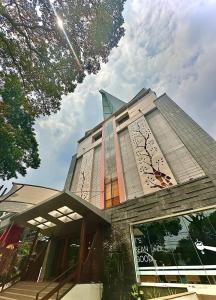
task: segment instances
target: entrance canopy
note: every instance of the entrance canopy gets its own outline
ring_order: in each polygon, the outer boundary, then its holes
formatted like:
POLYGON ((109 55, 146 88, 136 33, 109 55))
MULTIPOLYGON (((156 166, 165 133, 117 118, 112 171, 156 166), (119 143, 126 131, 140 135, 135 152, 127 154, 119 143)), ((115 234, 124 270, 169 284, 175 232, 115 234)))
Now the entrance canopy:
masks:
POLYGON ((45 187, 25 184, 15 183, 13 183, 13 187, 12 188, 9 192, 4 195, 0 197, 0 211, 16 213, 18 213, 22 212, 27 209, 33 207, 38 204, 54 196, 61 194, 61 192, 57 190, 45 187))
POLYGON ((94 230, 97 225, 104 226, 110 224, 110 220, 105 214, 105 213, 96 207, 84 200, 79 197, 68 191, 63 191, 57 193, 47 199, 32 207, 27 209, 20 213, 15 215, 12 219, 16 224, 26 227, 31 227, 35 229, 40 229, 44 235, 65 236, 69 234, 75 235, 80 233, 80 226, 84 217, 89 225, 89 231, 94 230))

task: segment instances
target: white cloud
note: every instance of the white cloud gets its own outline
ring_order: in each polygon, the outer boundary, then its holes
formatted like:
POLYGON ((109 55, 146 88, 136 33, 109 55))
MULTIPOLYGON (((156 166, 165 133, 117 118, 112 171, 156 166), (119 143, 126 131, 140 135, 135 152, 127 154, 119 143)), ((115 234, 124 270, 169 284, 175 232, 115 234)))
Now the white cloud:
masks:
POLYGON ((216 138, 216 123, 215 119, 216 111, 215 97, 216 93, 215 77, 216 71, 216 62, 215 58, 216 48, 215 38, 216 34, 216 20, 215 16, 216 0, 195 0, 191 1, 185 0, 128 0, 124 10, 126 34, 119 43, 119 47, 112 50, 108 63, 102 66, 101 70, 96 76, 92 75, 85 78, 84 83, 78 86, 74 94, 64 97, 61 111, 54 116, 39 120, 36 127, 39 140, 42 160, 41 168, 37 170, 31 170, 26 178, 18 180, 35 184, 39 184, 62 188, 69 165, 71 155, 75 152, 76 142, 84 133, 84 131, 96 125, 102 118, 101 101, 98 89, 104 89, 123 100, 128 101, 144 87, 150 87, 159 94, 166 92, 180 105, 188 112, 210 133, 216 138))

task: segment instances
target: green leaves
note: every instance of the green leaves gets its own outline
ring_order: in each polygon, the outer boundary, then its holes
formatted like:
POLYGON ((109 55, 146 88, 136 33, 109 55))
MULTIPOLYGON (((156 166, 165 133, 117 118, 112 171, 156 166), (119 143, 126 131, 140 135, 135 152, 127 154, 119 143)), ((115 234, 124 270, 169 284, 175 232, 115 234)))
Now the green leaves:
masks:
POLYGON ((50 0, 27 1, 19 0, 1 0, 0 5, 0 93, 1 97, 0 104, 0 177, 7 179, 16 177, 18 173, 25 175, 28 167, 37 168, 40 162, 38 154, 38 148, 33 127, 35 118, 44 115, 49 115, 56 112, 60 109, 62 95, 74 91, 77 84, 82 82, 87 73, 95 73, 99 72, 101 61, 106 62, 111 49, 117 46, 118 42, 124 33, 122 12, 125 0, 55 0, 50 5, 50 0), (58 27, 54 9, 63 21, 65 33, 58 27))
POLYGON ((144 300, 145 298, 144 299, 144 294, 143 292, 137 284, 133 284, 131 287, 131 289, 130 293, 133 299, 138 300, 144 300))
MULTIPOLYGON (((17 75, 23 87, 25 95, 36 116, 42 115, 48 115, 60 109, 60 103, 62 94, 66 94, 74 91, 77 83, 81 82, 87 73, 97 73, 100 68, 101 61, 106 62, 109 54, 112 48, 117 46, 119 40, 124 33, 122 12, 125 0, 94 0, 90 1, 84 0, 55 0, 52 7, 49 0, 39 1, 30 1, 14 0, 10 2, 3 0, 0 5, 0 59, 4 74, 12 73, 17 75), (64 22, 64 28, 68 38, 68 42, 63 31, 57 25, 54 8, 64 22), (35 93, 35 97, 30 96, 35 93)), ((4 76, 0 78, 1 83, 4 84, 4 76)))
POLYGON ((1 96, 0 105, 0 176, 3 180, 18 176, 16 175, 19 173, 24 176, 26 173, 26 169, 30 167, 35 168, 39 167, 40 161, 38 153, 38 145, 36 141, 33 125, 34 125, 34 116, 32 114, 24 94, 19 80, 16 75, 8 75, 5 79, 5 85, 0 91, 1 96))

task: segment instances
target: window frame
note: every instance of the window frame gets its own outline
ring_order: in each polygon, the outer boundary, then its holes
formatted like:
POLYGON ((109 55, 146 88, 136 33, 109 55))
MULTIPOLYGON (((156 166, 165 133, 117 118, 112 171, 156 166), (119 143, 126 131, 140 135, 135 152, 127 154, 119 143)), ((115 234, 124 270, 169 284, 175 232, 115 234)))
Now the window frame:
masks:
POLYGON ((196 287, 196 286, 200 288, 201 286, 205 287, 209 287, 211 285, 209 284, 204 284, 178 283, 173 283, 153 282, 141 282, 137 258, 136 252, 135 241, 133 231, 133 227, 134 225, 147 223, 160 221, 182 216, 190 214, 197 213, 213 209, 216 209, 216 205, 210 205, 212 206, 201 207, 203 208, 194 209, 190 210, 190 209, 177 213, 174 213, 169 215, 152 218, 130 223, 129 226, 130 235, 134 265, 134 270, 136 278, 137 283, 138 283, 142 286, 173 287, 178 287, 185 288, 193 286, 196 287))

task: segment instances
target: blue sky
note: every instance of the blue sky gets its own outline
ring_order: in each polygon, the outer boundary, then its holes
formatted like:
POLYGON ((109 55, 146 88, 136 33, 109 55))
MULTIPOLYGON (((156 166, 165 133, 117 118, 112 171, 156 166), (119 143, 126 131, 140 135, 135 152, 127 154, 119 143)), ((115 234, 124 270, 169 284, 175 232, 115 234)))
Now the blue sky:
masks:
POLYGON ((216 57, 216 0, 127 0, 124 11, 126 33, 119 43, 119 47, 112 50, 108 63, 102 66, 101 71, 96 75, 87 76, 82 84, 77 87, 75 93, 63 97, 61 112, 48 118, 43 118, 37 121, 36 128, 42 162, 40 168, 36 170, 29 169, 27 176, 14 179, 7 183, 8 188, 12 181, 47 186, 62 189, 64 185, 72 154, 76 151, 77 140, 83 136, 84 132, 97 124, 102 118, 101 96, 97 90, 104 89, 122 100, 127 102, 144 87, 153 89, 158 96, 165 92, 190 115, 211 135, 216 139, 216 57))

